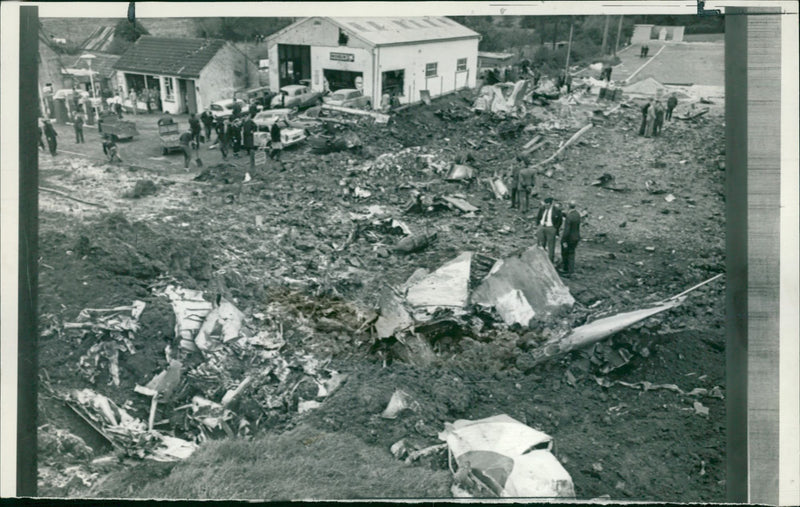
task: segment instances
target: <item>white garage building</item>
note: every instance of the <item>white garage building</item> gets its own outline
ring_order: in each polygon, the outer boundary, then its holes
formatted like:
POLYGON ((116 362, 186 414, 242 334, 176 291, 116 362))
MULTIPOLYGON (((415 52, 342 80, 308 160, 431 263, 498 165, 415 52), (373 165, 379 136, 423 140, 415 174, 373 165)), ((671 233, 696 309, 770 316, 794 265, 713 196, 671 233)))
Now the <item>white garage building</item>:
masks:
POLYGON ((434 97, 463 88, 472 88, 476 86, 479 34, 445 17, 310 17, 298 21, 269 37, 270 84, 284 86, 291 84, 309 84, 314 90, 350 88, 361 88, 377 107, 384 92, 397 95, 401 103, 411 103, 421 101, 421 91, 426 90, 434 97))

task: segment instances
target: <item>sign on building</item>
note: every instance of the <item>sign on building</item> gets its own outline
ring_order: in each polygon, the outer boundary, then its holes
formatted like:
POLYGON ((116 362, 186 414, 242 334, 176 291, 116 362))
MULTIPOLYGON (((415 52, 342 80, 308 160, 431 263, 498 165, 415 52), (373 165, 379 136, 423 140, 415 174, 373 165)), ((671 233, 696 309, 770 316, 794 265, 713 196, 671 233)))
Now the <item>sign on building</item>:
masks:
POLYGON ((346 53, 330 52, 330 60, 335 61, 354 62, 355 58, 355 54, 346 53))

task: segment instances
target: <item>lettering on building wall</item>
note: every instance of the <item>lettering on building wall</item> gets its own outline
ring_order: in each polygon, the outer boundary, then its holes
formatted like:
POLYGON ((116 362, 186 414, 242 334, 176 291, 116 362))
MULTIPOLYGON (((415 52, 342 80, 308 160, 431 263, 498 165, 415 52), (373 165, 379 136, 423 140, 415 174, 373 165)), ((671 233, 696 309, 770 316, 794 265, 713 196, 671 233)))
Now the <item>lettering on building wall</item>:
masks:
POLYGON ((354 62, 355 58, 355 54, 346 53, 330 52, 330 60, 337 61, 354 62))

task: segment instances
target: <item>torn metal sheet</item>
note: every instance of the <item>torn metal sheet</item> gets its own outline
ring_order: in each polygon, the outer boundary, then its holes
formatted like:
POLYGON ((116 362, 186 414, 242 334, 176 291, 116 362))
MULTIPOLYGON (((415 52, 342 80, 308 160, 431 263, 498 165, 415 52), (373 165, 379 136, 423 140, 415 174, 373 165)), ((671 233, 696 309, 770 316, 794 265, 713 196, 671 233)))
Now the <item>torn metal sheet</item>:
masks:
POLYGON ((452 206, 465 213, 475 212, 479 210, 479 208, 473 205, 464 199, 452 196, 441 196, 440 198, 447 203, 452 206))
POLYGON ((523 293, 519 289, 515 289, 497 298, 495 308, 505 323, 510 324, 518 324, 526 328, 536 313, 528 302, 523 293))
POLYGON ((217 348, 220 343, 226 343, 239 337, 241 331, 244 314, 230 302, 225 299, 221 299, 219 305, 215 305, 211 312, 207 315, 196 335, 194 341, 197 347, 202 351, 212 351, 217 348))
POLYGON ((500 497, 562 497, 571 498, 575 496, 573 483, 569 474, 551 453, 552 439, 549 435, 534 429, 503 414, 479 420, 461 420, 445 424, 445 430, 439 434, 439 438, 447 443, 450 454, 458 466, 457 476, 466 474, 474 481, 478 481, 482 487, 500 497))
POLYGON ((378 338, 382 339, 391 337, 396 333, 412 326, 414 322, 410 315, 403 306, 401 300, 392 292, 387 290, 382 296, 380 302, 380 315, 375 323, 375 327, 378 338))
POLYGON ((381 413, 381 417, 388 419, 395 419, 399 414, 405 410, 410 410, 414 411, 419 410, 419 403, 415 400, 406 392, 398 388, 393 394, 385 410, 381 413))
POLYGON ((164 435, 154 430, 148 430, 147 424, 131 415, 108 398, 89 389, 70 391, 64 399, 71 408, 117 448, 123 450, 129 455, 159 461, 175 461, 186 458, 194 452, 197 448, 196 444, 177 438, 164 435))
MULTIPOLYGON (((509 303, 507 294, 514 291, 519 291, 537 318, 544 320, 558 312, 569 310, 574 305, 574 299, 556 272, 545 251, 537 246, 533 246, 520 254, 498 261, 484 280, 473 292, 470 298, 471 303, 496 308, 500 302, 509 303)), ((518 318, 526 313, 525 309, 518 311, 507 311, 504 320, 508 325, 518 322, 518 318)))
POLYGON ((557 341, 559 349, 562 353, 582 347, 588 346, 616 333, 640 321, 680 305, 686 299, 683 297, 663 303, 651 308, 622 313, 610 317, 602 318, 574 329, 565 337, 557 341))
POLYGON ((473 167, 459 164, 454 164, 445 178, 446 180, 450 181, 469 180, 475 178, 475 170, 473 167))
POLYGON ((163 293, 170 299, 176 320, 175 327, 175 336, 180 338, 180 347, 185 350, 192 351, 198 350, 193 339, 213 307, 212 303, 203 299, 203 291, 182 288, 168 285, 163 293))
POLYGON ((408 288, 406 295, 407 302, 414 307, 431 312, 438 308, 462 309, 467 303, 469 298, 469 284, 472 256, 473 252, 464 252, 454 259, 446 263, 408 288))

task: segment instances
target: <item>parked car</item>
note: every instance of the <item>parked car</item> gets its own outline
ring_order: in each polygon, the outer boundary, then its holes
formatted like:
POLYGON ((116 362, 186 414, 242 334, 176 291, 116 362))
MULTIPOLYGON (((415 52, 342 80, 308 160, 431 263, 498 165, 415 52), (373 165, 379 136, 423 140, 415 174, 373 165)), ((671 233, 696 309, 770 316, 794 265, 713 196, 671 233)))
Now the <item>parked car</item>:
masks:
POLYGON ((279 94, 273 97, 270 105, 274 108, 291 108, 304 109, 316 105, 322 104, 322 97, 324 93, 311 90, 308 86, 300 85, 288 85, 280 88, 279 94))
MULTIPOLYGON (((306 140, 308 136, 304 130, 290 127, 284 124, 281 129, 281 142, 284 147, 288 147, 299 143, 306 140)), ((260 149, 265 149, 270 141, 271 135, 269 131, 261 131, 254 133, 254 144, 260 149)))
POLYGON ((331 105, 353 108, 366 109, 371 108, 371 98, 364 96, 363 91, 361 90, 350 88, 336 90, 330 95, 323 98, 324 103, 331 105))
POLYGON ((303 114, 295 114, 293 109, 286 108, 272 109, 261 111, 253 118, 259 130, 268 130, 275 121, 281 120, 285 124, 293 128, 305 130, 312 129, 319 126, 321 123, 318 119, 306 114, 310 111, 319 110, 317 106, 307 109, 303 114))
POLYGON ((215 120, 229 118, 233 113, 233 107, 235 103, 240 103, 242 113, 247 113, 249 110, 249 105, 244 100, 238 99, 227 99, 212 103, 209 108, 215 120))
POLYGON ((248 104, 256 104, 258 111, 264 110, 269 108, 273 97, 277 95, 277 92, 271 90, 269 86, 262 87, 254 88, 246 90, 241 90, 234 93, 234 99, 238 99, 242 100, 248 104))
MULTIPOLYGON (((263 111, 257 114, 253 119, 257 126, 260 139, 269 139, 264 137, 262 133, 268 134, 274 123, 278 122, 281 129, 281 137, 283 146, 289 146, 305 140, 308 135, 305 124, 293 120, 292 110, 284 108, 282 109, 272 109, 263 111)), ((261 141, 262 144, 266 144, 266 141, 261 141)))

